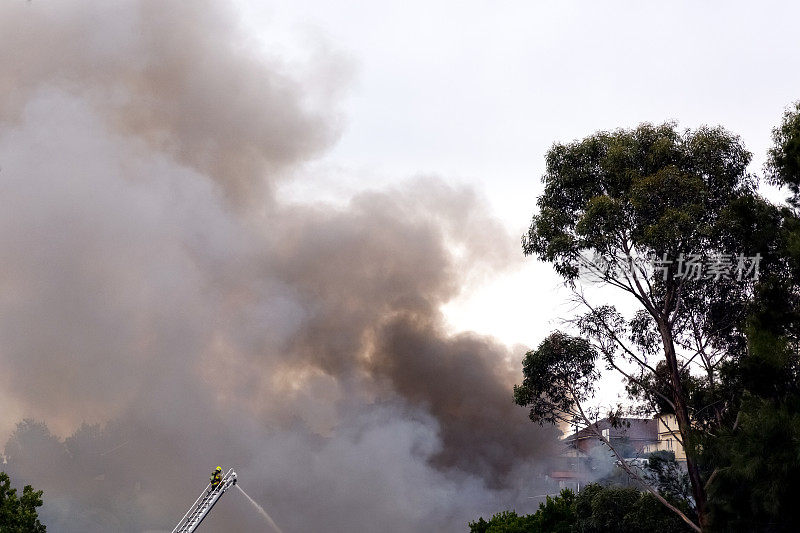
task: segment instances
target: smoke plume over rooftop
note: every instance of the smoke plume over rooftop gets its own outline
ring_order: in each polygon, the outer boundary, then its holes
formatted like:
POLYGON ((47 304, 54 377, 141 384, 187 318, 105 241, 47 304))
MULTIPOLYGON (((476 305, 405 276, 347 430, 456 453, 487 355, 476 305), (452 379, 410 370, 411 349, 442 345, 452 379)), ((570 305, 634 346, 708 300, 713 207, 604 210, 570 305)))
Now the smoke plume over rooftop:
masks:
MULTIPOLYGON (((3 469, 45 491, 43 518, 53 531, 168 531, 193 500, 213 465, 234 466, 246 491, 262 503, 285 531, 336 531, 461 531, 476 514, 523 501, 554 439, 553 431, 532 425, 510 397, 520 355, 490 337, 448 331, 440 307, 489 273, 504 269, 519 250, 475 192, 418 176, 404 186, 358 193, 345 207, 280 201, 274 189, 336 141, 340 117, 327 96, 342 79, 333 56, 313 88, 292 76, 294 65, 256 52, 224 1, 81 1, 75 2, 5 1, 0 8, 0 49, 0 86, 0 248, 4 251, 0 282, 0 436, 9 437, 3 469)), ((232 495, 218 505, 208 522, 227 531, 255 531, 260 525, 249 504, 232 495)))

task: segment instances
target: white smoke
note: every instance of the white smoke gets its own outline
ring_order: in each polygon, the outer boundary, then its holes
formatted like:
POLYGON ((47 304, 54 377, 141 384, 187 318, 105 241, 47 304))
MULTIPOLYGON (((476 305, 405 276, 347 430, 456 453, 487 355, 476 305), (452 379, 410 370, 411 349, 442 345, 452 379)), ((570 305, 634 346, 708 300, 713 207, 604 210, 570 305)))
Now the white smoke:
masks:
MULTIPOLYGON (((46 490, 43 517, 52 530, 70 532, 167 530, 179 519, 214 465, 235 466, 258 501, 270 502, 270 511, 286 531, 413 530, 463 531, 468 520, 523 501, 550 451, 554 433, 534 427, 510 399, 516 370, 505 365, 508 349, 492 339, 472 334, 447 335, 440 308, 472 280, 506 265, 516 245, 473 192, 428 179, 356 196, 346 207, 283 205, 271 194, 276 184, 336 139, 336 110, 310 107, 309 89, 292 80, 290 65, 254 55, 224 2, 82 1, 72 2, 5 2, 0 8, 0 44, 15 53, 0 56, 0 184, 5 208, 0 211, 0 246, 4 251, 0 298, 0 431, 10 438, 4 452, 15 481, 46 490)), ((212 527, 236 532, 262 528, 261 519, 225 500, 208 519, 212 527)))

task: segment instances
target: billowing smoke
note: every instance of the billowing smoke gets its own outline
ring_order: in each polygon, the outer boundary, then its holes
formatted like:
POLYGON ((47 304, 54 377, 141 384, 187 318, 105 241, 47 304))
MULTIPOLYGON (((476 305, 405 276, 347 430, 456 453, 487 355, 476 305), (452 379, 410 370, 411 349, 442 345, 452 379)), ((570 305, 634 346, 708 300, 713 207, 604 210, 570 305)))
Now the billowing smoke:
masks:
MULTIPOLYGON (((27 2, 9 0, 0 7, 0 139, 0 246, 4 253, 0 281, 0 435, 9 436, 3 469, 47 492, 43 515, 53 531, 158 531, 171 528, 200 489, 213 465, 236 466, 245 490, 261 502, 285 531, 461 531, 475 515, 524 504, 550 451, 554 432, 534 427, 510 398, 519 356, 489 337, 447 333, 440 307, 489 273, 505 268, 517 252, 515 243, 471 190, 420 177, 394 189, 359 193, 344 207, 280 202, 274 189, 336 140, 338 118, 327 97, 342 78, 329 63, 318 87, 305 87, 289 74, 297 67, 255 52, 222 1, 27 2)), ((246 501, 234 495, 223 500, 208 521, 225 531, 254 531, 262 527, 246 501)))

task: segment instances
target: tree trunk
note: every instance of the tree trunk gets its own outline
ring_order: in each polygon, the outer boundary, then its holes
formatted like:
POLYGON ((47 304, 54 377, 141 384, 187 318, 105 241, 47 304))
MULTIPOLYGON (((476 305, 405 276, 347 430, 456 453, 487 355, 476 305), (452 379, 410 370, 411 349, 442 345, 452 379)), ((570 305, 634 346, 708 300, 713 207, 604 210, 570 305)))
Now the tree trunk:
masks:
POLYGON ((667 321, 659 317, 656 318, 663 343, 666 362, 668 366, 672 383, 673 398, 676 418, 687 460, 687 468, 697 512, 700 529, 706 530, 706 491, 700 475, 699 467, 689 448, 691 440, 691 422, 689 417, 687 404, 682 386, 675 348, 671 329, 667 321))

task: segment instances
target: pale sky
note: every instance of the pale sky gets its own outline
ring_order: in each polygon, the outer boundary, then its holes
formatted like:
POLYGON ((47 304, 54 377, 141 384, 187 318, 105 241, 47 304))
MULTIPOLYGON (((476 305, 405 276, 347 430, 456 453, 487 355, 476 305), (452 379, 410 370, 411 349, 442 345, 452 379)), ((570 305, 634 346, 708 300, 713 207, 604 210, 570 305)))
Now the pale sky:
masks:
MULTIPOLYGON (((400 182, 416 175, 435 175, 454 183, 471 184, 486 197, 494 214, 505 222, 514 240, 527 228, 541 185, 545 153, 553 142, 578 139, 599 130, 634 126, 641 122, 677 121, 682 128, 720 124, 740 135, 754 156, 752 171, 760 172, 773 128, 787 105, 800 97, 799 41, 796 29, 800 6, 789 2, 673 2, 656 5, 648 2, 430 2, 335 2, 301 0, 279 4, 253 0, 238 0, 248 26, 261 42, 266 54, 303 63, 337 62, 348 67, 334 98, 339 98, 343 131, 340 139, 322 158, 301 173, 283 194, 304 201, 346 201, 355 191, 400 182)), ((446 311, 454 330, 468 329, 496 336, 508 344, 536 345, 568 313, 564 294, 550 268, 520 254, 518 271, 498 277, 447 306, 446 311)))

